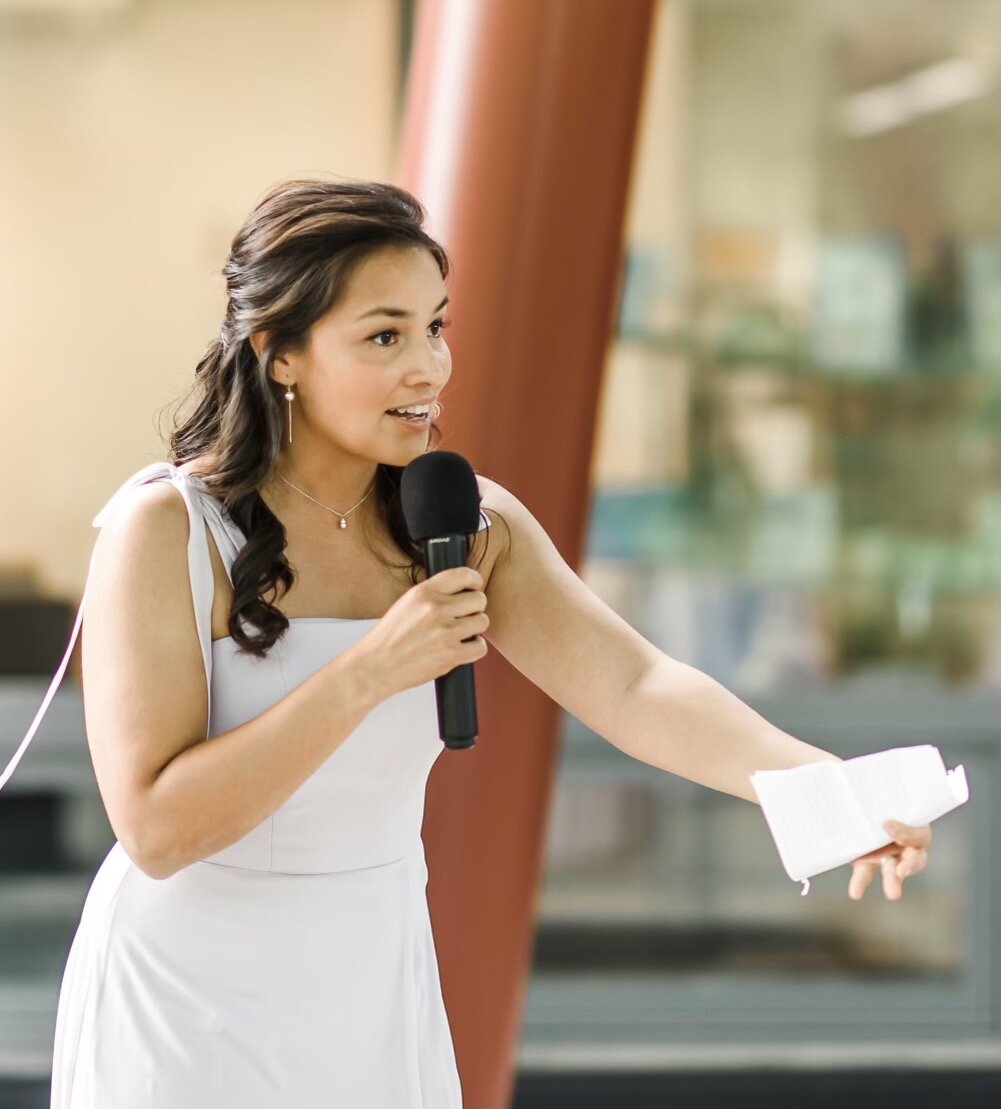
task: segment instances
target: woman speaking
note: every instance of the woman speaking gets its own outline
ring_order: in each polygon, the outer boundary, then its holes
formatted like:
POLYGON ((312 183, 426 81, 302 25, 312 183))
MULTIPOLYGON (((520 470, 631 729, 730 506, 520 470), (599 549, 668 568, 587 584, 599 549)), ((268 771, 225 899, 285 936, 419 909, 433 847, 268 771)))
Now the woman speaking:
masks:
MULTIPOLYGON (((86 733, 100 793, 116 838, 88 892, 63 975, 55 1030, 51 1106, 59 1109, 461 1109, 462 1099, 426 901, 427 872, 420 833, 427 777, 440 752, 433 679, 485 656, 488 639, 534 683, 608 739, 617 737, 618 708, 627 700, 638 754, 662 722, 667 690, 634 681, 660 653, 586 588, 524 505, 498 483, 478 475, 481 527, 469 537, 471 564, 427 576, 403 518, 399 487, 402 468, 434 446, 439 399, 453 372, 447 341, 447 253, 424 230, 424 209, 414 197, 389 183, 291 180, 270 189, 238 231, 224 268, 229 301, 218 334, 195 369, 196 405, 170 436, 169 461, 150 464, 125 481, 93 521, 100 529, 86 584, 82 660, 86 733)), ((657 746, 657 766, 695 781, 754 801, 749 774, 837 757, 779 731, 699 670, 658 668, 684 712, 685 743, 657 746)), ((902 827, 888 846, 854 862, 850 895, 858 898, 882 863, 885 895, 899 898, 901 879, 925 866, 931 829, 902 827)))

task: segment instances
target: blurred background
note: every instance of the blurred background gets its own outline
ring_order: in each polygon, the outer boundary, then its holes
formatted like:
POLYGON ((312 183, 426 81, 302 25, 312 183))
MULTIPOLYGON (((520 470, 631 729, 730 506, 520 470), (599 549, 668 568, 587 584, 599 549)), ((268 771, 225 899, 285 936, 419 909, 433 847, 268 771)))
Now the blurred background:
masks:
MULTIPOLYGON (((999 5, 978 0, 660 0, 654 24, 622 252, 616 331, 607 353, 591 479, 593 502, 582 578, 611 606, 665 653, 708 672, 781 728, 846 757, 892 746, 932 742, 970 777, 972 800, 936 825, 931 865, 891 904, 875 883, 861 904, 848 901, 846 868, 818 877, 806 899, 784 874, 758 808, 634 761, 566 715, 519 1052, 516 1107, 739 1105, 764 1095, 805 1105, 927 1103, 996 1106, 1001 1098, 1001 963, 998 865, 1001 714, 1000 505, 999 5)), ((405 0, 0 0, 0 296, 7 412, 0 444, 5 528, 0 533, 0 759, 4 765, 30 724, 66 647, 94 543, 91 517, 126 476, 166 452, 160 435, 225 307, 221 267, 234 231, 268 183, 310 172, 392 179, 416 7, 405 0)), ((114 840, 92 777, 77 679, 71 669, 30 752, 0 799, 0 1106, 46 1106, 56 999, 65 957, 93 874, 114 840)))

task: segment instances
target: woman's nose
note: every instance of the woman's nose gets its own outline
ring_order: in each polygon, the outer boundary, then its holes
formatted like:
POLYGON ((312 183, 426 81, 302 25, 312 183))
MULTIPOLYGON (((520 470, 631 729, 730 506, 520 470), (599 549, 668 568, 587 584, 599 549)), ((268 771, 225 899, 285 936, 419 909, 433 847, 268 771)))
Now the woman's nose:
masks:
POLYGON ((443 387, 450 376, 451 370, 450 360, 432 355, 429 361, 422 366, 419 379, 426 381, 437 389, 443 387))

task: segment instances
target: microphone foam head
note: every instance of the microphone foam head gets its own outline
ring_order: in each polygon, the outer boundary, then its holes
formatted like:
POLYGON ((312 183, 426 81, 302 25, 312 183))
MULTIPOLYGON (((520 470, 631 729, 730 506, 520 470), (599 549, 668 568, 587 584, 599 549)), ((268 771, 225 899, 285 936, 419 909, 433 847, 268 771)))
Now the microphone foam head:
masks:
POLYGON ((456 534, 469 534, 478 531, 480 496, 475 474, 466 458, 456 452, 437 450, 420 455, 408 464, 401 473, 400 491, 403 514, 410 536, 416 541, 456 534))

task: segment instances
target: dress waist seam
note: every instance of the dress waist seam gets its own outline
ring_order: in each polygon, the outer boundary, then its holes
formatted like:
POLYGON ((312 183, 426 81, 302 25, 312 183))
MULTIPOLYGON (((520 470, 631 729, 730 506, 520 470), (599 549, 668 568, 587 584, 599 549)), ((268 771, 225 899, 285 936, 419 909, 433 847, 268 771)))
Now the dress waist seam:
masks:
POLYGON ((259 874, 270 874, 288 876, 315 876, 327 874, 346 873, 376 869, 408 860, 416 849, 416 845, 401 855, 374 863, 357 866, 336 867, 331 869, 293 871, 279 870, 262 867, 239 866, 205 859, 198 860, 190 865, 204 865, 259 874))

